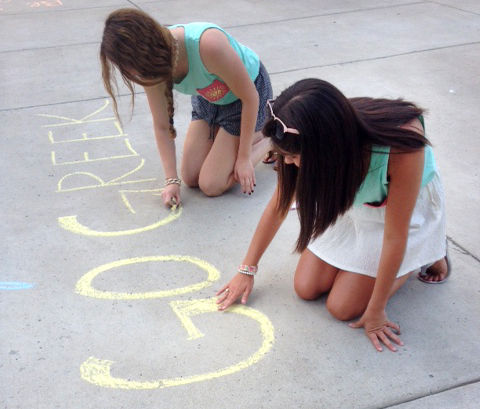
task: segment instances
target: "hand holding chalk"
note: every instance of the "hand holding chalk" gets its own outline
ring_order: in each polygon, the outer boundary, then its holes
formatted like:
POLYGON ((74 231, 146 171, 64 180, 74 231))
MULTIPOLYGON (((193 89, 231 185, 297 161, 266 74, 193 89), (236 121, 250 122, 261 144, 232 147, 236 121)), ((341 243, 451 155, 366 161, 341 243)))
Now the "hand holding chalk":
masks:
POLYGON ((180 192, 180 186, 176 184, 172 184, 165 186, 165 187, 161 194, 164 204, 169 207, 177 206, 181 203, 180 192))

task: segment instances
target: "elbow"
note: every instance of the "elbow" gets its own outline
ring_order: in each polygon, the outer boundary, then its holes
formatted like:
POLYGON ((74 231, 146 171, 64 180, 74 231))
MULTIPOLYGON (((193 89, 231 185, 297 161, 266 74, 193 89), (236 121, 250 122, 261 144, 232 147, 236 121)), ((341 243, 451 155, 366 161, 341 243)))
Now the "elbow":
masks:
POLYGON ((392 252, 396 254, 404 254, 407 246, 408 236, 408 232, 404 234, 402 233, 389 234, 385 234, 383 240, 383 248, 389 252, 392 252))
POLYGON ((259 96, 258 91, 254 87, 251 93, 250 91, 247 95, 246 95, 240 98, 243 107, 248 106, 254 107, 256 112, 257 110, 258 112, 259 102, 259 96))
POLYGON ((408 239, 408 233, 409 233, 408 229, 403 230, 405 231, 396 230, 398 231, 389 232, 385 231, 384 236, 384 242, 393 243, 391 244, 401 245, 403 242, 405 245, 408 239))

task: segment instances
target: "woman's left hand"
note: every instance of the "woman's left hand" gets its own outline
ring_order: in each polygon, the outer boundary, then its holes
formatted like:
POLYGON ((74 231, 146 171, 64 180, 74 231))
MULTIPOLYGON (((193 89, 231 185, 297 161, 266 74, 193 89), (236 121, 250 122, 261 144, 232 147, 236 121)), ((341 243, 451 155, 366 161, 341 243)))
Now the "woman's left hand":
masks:
POLYGON ((398 336, 400 333, 400 327, 396 324, 388 320, 385 311, 378 313, 372 313, 367 310, 362 316, 359 321, 348 324, 352 328, 364 328, 365 333, 379 353, 383 350, 381 343, 382 343, 389 349, 394 352, 398 351, 391 341, 401 346, 404 345, 398 336))
POLYGON ((235 165, 234 170, 235 179, 241 184, 243 193, 251 194, 254 190, 256 183, 254 168, 252 163, 250 159, 243 159, 237 158, 235 165))

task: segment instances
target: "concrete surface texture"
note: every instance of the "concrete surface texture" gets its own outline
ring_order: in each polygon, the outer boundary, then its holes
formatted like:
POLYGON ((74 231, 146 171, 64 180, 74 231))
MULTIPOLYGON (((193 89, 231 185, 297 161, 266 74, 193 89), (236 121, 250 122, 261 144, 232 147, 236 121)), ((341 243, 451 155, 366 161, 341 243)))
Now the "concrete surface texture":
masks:
MULTIPOLYGON (((475 0, 404 1, 398 0, 236 1, 0 0, 0 116, 2 148, 0 152, 1 265, 0 270, 0 407, 10 409, 99 408, 437 408, 477 408, 480 397, 480 325, 480 215, 479 141, 475 124, 480 112, 480 3, 475 0), (305 303, 294 295, 292 279, 298 256, 291 252, 299 229, 295 212, 291 213, 262 260, 248 307, 237 307, 226 314, 217 312, 211 297, 235 272, 263 209, 275 187, 276 175, 270 166, 260 164, 256 169, 257 187, 252 197, 245 197, 237 186, 222 197, 209 199, 193 189, 183 188, 184 208, 172 212, 163 207, 158 195, 163 183, 163 173, 154 142, 150 115, 142 88, 138 88, 133 116, 130 121, 128 93, 122 89, 121 107, 123 126, 116 122, 101 81, 98 53, 104 17, 119 7, 140 7, 165 24, 211 20, 257 51, 271 75, 275 95, 298 79, 315 76, 332 82, 348 96, 406 97, 428 109, 427 128, 445 184, 450 252, 454 268, 452 278, 442 286, 429 286, 412 278, 387 305, 389 317, 401 325, 404 344, 397 353, 375 351, 363 333, 333 319, 325 309, 325 299, 305 303)), ((189 97, 175 94, 179 157, 190 113, 189 97)))

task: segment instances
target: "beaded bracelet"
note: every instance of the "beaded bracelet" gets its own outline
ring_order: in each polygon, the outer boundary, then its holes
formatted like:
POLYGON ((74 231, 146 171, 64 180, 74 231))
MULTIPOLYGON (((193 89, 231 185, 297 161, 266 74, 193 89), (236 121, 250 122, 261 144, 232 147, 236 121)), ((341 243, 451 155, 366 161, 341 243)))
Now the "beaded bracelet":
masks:
POLYGON ((257 272, 258 270, 258 266, 240 265, 238 269, 238 273, 254 276, 257 272))
POLYGON ((166 178, 165 181, 165 186, 167 186, 173 184, 178 184, 176 185, 181 186, 181 179, 177 178, 166 178))

